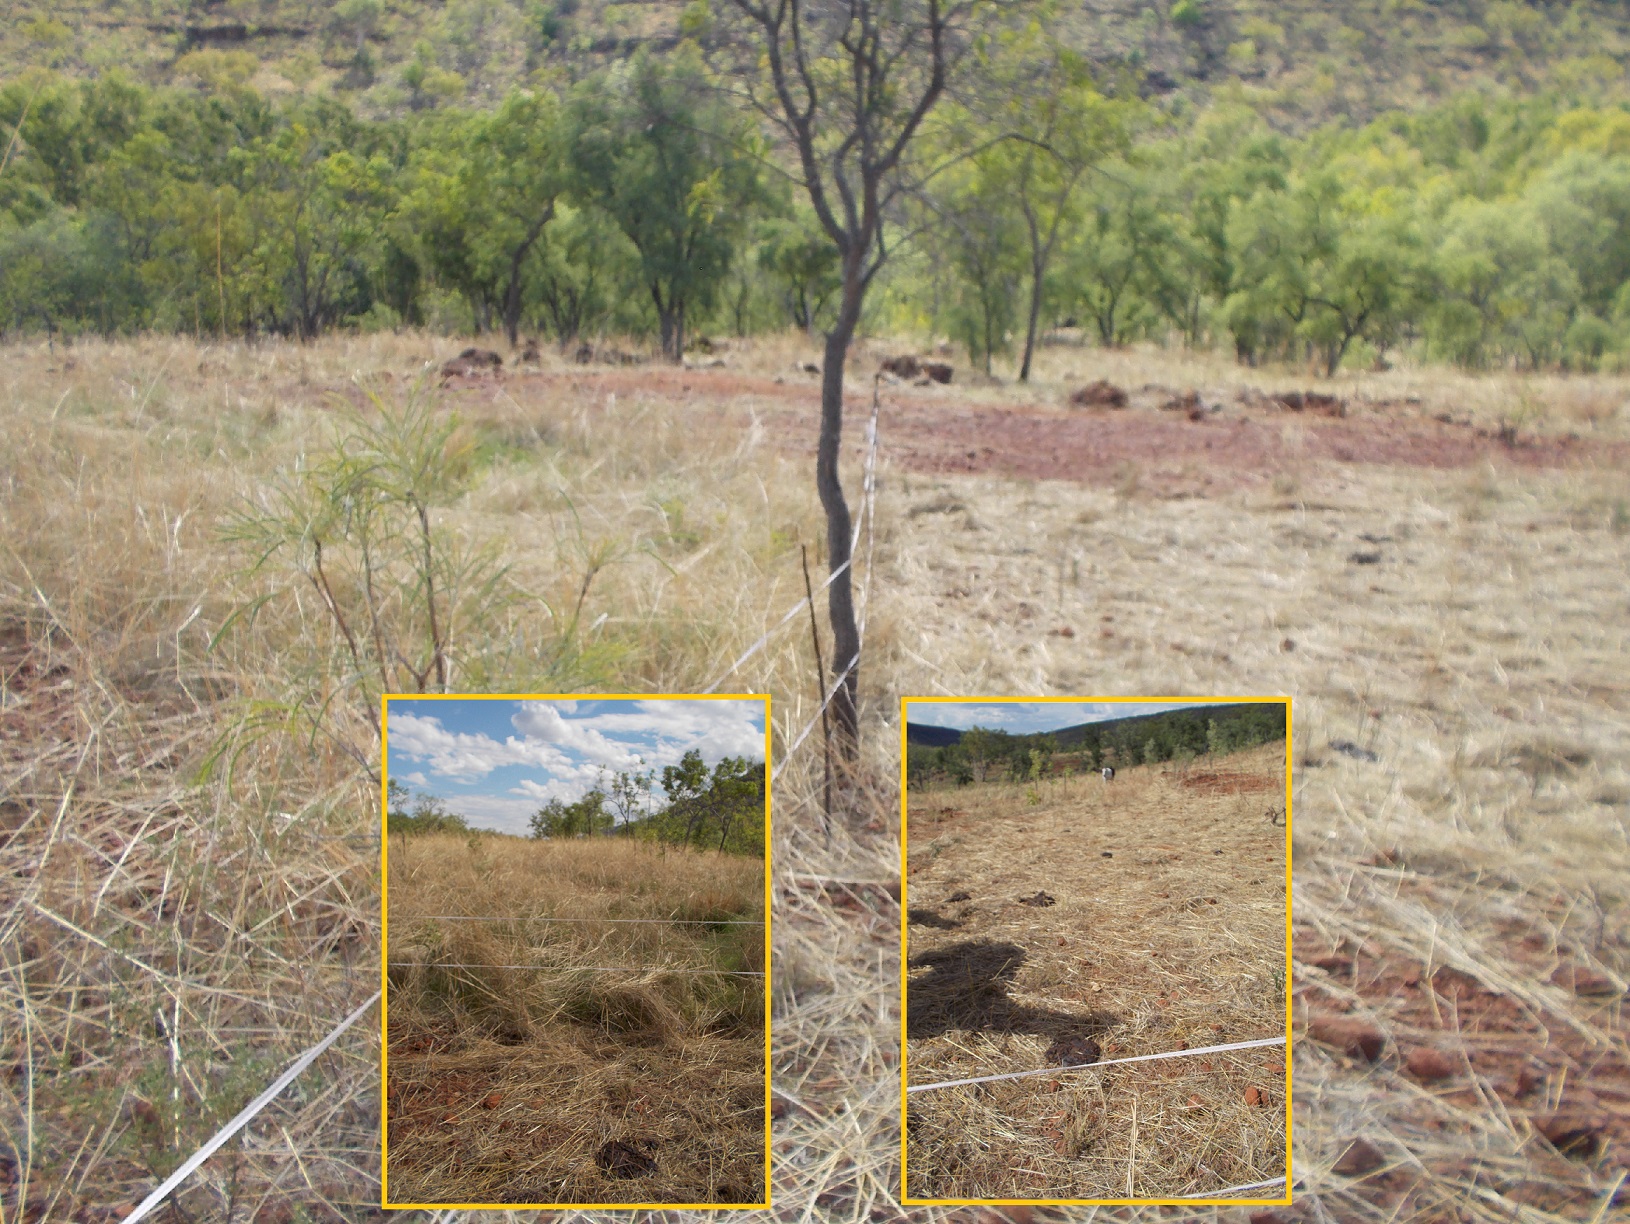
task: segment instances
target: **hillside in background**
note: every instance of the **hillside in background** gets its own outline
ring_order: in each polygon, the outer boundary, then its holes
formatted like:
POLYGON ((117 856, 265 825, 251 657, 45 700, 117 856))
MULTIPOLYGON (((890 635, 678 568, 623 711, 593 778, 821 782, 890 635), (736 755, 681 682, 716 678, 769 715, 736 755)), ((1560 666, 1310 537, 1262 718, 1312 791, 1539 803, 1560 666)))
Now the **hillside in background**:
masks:
POLYGON ((1045 776, 1174 760, 1186 761, 1202 755, 1223 755, 1287 737, 1286 711, 1280 703, 1243 703, 1228 705, 1193 707, 1079 724, 1046 732, 1019 734, 977 727, 962 731, 909 723, 907 733, 907 782, 914 789, 937 779, 957 784, 1006 778, 1013 781, 1036 780, 1045 776))
MULTIPOLYGON (((1595 99, 1623 98, 1630 59, 1630 7, 1604 0, 1552 3, 1505 0, 1293 0, 1178 0, 1156 3, 1116 0, 1079 0, 1061 5, 1050 29, 1111 77, 1126 72, 1180 113, 1225 93, 1242 95, 1288 130, 1342 118, 1363 121, 1389 109, 1444 99, 1469 87, 1484 86, 1518 93, 1550 88, 1595 99)), ((49 66, 69 75, 91 75, 118 66, 155 85, 188 73, 187 54, 205 49, 252 54, 255 87, 272 96, 337 91, 374 115, 453 103, 495 103, 507 89, 540 71, 571 76, 644 44, 672 45, 688 8, 679 0, 655 3, 596 0, 451 0, 444 4, 351 0, 322 5, 311 0, 109 0, 77 3, 0 5, 0 80, 33 66, 49 66)))

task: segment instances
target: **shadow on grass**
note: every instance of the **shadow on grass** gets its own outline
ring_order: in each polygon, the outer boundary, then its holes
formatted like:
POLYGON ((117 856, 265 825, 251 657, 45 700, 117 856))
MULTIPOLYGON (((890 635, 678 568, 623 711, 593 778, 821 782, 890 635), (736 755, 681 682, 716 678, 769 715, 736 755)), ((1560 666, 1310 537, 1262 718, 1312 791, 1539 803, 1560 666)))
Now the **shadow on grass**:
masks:
POLYGON ((1087 1010, 1076 1013, 1027 1006, 1011 999, 1008 993, 1026 956, 1025 949, 1009 942, 964 941, 933 949, 908 960, 908 968, 932 970, 928 974, 907 980, 907 1030, 909 1039, 928 1039, 951 1031, 1030 1034, 1056 1039, 1098 1036, 1120 1022, 1112 1013, 1087 1010))

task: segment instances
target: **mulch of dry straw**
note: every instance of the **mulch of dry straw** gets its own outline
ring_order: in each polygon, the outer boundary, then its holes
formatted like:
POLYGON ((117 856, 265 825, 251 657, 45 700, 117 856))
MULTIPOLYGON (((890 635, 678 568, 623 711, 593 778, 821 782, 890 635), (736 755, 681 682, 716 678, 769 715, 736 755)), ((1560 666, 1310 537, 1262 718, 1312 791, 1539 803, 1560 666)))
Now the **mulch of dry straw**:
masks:
POLYGON ((499 836, 481 839, 440 836, 393 839, 387 933, 390 962, 387 1106, 389 1201, 399 1203, 750 1203, 764 1200, 764 988, 761 978, 707 972, 761 968, 763 929, 726 923, 763 921, 763 868, 759 860, 608 838, 539 843, 499 836), (604 918, 696 920, 664 924, 595 922, 604 918), (450 922, 429 915, 500 917, 504 922, 450 922), (627 975, 572 970, 581 965, 629 967, 627 975), (548 923, 548 917, 590 920, 548 923))
MULTIPOLYGON (((1189 767, 1155 766, 1123 770, 1107 787, 1097 776, 1079 775, 1027 787, 1004 784, 930 790, 910 797, 908 1058, 911 1083, 920 1084, 1058 1065, 1046 1052, 1053 1041, 1092 1037, 1106 1059, 1270 1037, 1285 1033, 1285 830, 1266 814, 1283 807, 1283 743, 1189 767), (1023 905, 1040 890, 1055 904, 1023 905)), ((1284 1175, 1286 1126, 1284 1048, 1266 1048, 914 1093, 908 1104, 908 1194, 913 1198, 1149 1198, 1189 1196, 1284 1175)))

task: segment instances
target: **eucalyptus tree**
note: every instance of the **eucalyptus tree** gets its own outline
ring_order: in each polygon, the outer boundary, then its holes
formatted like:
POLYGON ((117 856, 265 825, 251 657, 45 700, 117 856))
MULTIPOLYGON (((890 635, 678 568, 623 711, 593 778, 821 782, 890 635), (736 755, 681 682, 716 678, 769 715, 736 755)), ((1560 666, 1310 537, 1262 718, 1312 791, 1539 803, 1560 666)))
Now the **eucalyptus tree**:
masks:
POLYGON ((828 608, 833 637, 835 686, 831 702, 837 747, 845 760, 855 760, 859 751, 858 691, 860 644, 852 591, 852 518, 839 473, 846 359, 869 289, 892 253, 902 206, 929 173, 914 148, 928 115, 942 99, 967 58, 981 23, 1002 7, 997 0, 730 0, 725 27, 713 39, 734 54, 734 75, 747 103, 765 120, 778 145, 787 172, 807 195, 819 226, 838 253, 840 287, 825 339, 815 483, 826 515, 829 571, 828 608))
POLYGON ((684 46, 666 58, 643 53, 582 82, 573 95, 573 137, 570 155, 577 197, 609 214, 639 253, 640 274, 655 307, 664 355, 676 363, 683 359, 688 318, 711 307, 728 273, 751 210, 760 195, 760 158, 738 116, 721 101, 691 48, 684 46))

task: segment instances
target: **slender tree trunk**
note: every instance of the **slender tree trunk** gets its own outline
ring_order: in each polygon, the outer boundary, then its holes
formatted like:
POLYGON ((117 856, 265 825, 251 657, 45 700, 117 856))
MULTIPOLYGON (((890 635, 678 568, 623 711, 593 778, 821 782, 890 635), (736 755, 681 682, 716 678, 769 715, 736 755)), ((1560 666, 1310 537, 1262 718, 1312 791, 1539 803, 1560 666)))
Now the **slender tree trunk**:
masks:
MULTIPOLYGON (((835 573, 850 561, 852 524, 839 473, 843 416, 843 381, 848 347, 858 325, 864 288, 860 257, 846 260, 843 299, 836 319, 826 338, 822 383, 821 422, 817 455, 817 489, 827 518, 829 571, 835 573)), ((857 758, 859 746, 857 701, 860 641, 854 611, 851 568, 837 575, 828 588, 829 619, 833 634, 833 676, 843 676, 831 703, 835 745, 842 759, 852 762, 857 758)))
POLYGON ((1031 249, 1031 291, 1029 297, 1025 345, 1018 380, 1026 384, 1030 378, 1042 304, 1045 267, 1051 244, 1051 238, 1045 248, 1041 243, 1038 224, 1032 208, 1026 206, 1025 211, 1031 249))
POLYGON ((512 253, 503 307, 503 318, 508 341, 512 349, 518 345, 518 330, 522 304, 522 272, 524 261, 545 227, 554 216, 555 204, 551 200, 544 210, 512 253))
POLYGON ((658 314, 660 342, 664 357, 676 364, 682 363, 684 348, 684 306, 682 301, 676 301, 671 295, 665 302, 659 284, 652 283, 651 288, 652 297, 658 314))

